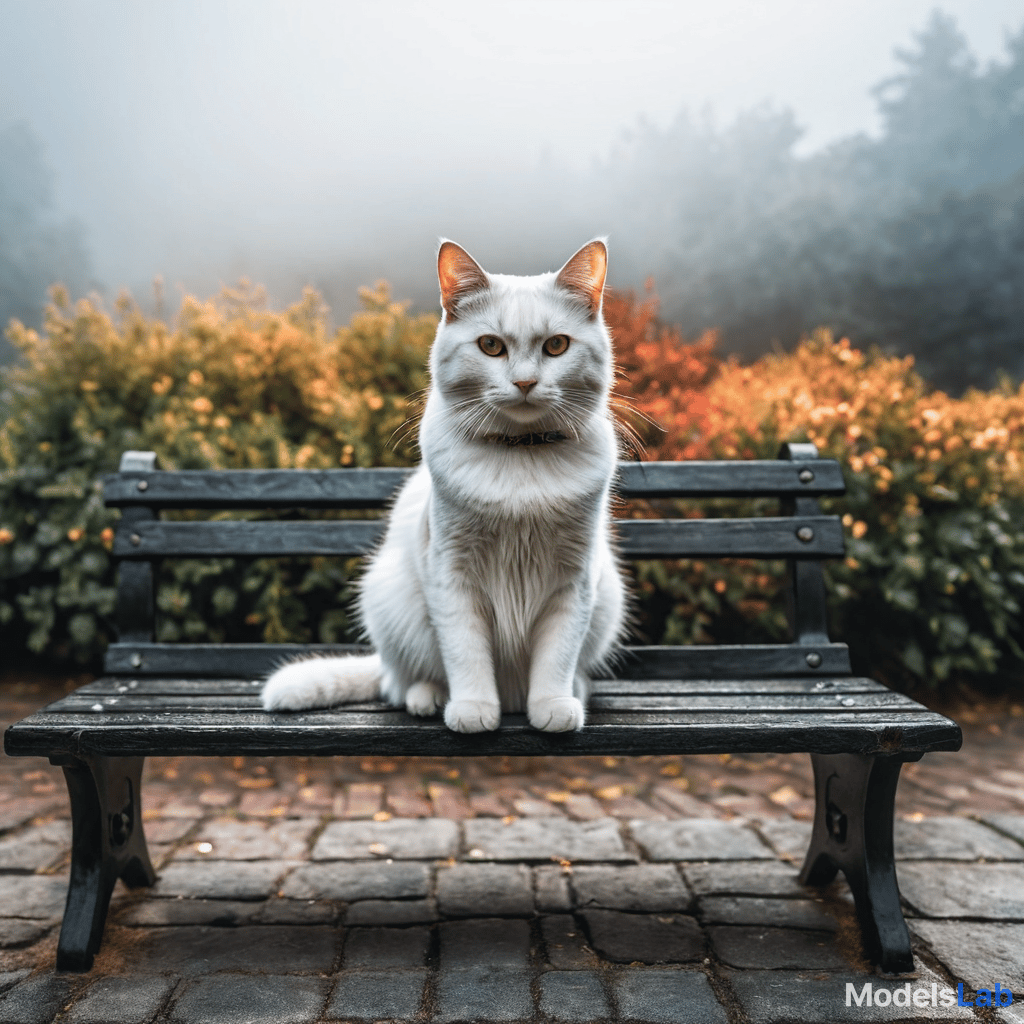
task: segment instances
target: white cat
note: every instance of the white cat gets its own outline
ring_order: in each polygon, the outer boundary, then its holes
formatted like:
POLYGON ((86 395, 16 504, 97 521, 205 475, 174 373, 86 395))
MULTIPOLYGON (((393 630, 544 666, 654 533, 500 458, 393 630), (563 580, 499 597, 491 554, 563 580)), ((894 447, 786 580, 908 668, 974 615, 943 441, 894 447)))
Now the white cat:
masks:
POLYGON ((431 383, 418 437, 424 461, 402 488, 390 513, 386 534, 360 583, 361 622, 377 653, 366 656, 311 658, 286 665, 270 675, 261 696, 267 710, 305 709, 380 697, 419 716, 443 710, 446 726, 462 733, 497 729, 502 712, 525 712, 534 728, 556 732, 582 728, 592 675, 606 663, 625 625, 625 588, 610 535, 610 487, 619 452, 609 401, 613 377, 612 344, 601 314, 608 253, 603 239, 588 242, 558 272, 529 277, 488 274, 455 242, 442 241, 437 259, 443 314, 430 355, 431 383))

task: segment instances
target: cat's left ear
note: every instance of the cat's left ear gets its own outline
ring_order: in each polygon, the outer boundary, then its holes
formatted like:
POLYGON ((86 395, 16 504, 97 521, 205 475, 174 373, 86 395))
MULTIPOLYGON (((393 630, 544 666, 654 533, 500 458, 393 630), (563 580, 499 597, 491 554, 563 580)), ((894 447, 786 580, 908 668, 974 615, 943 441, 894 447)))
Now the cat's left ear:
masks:
POLYGON ((600 312, 607 267, 607 247, 604 239, 599 238, 588 242, 562 267, 556 278, 556 283, 584 301, 592 319, 597 317, 600 312))

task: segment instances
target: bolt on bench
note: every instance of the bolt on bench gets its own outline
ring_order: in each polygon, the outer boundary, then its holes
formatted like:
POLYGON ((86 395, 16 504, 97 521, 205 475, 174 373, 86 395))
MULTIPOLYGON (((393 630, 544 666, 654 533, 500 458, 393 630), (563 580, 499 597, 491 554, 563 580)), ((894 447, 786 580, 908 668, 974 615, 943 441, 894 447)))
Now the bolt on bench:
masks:
POLYGON ((453 756, 809 752, 815 769, 816 807, 812 838, 800 879, 807 885, 824 886, 842 869, 852 890, 867 956, 888 973, 914 969, 909 937, 900 906, 893 851, 894 798, 901 765, 933 750, 959 750, 962 735, 956 723, 869 679, 852 677, 846 645, 828 641, 822 559, 843 555, 844 543, 839 517, 822 515, 816 497, 845 491, 839 463, 821 459, 811 444, 788 444, 776 461, 621 463, 617 489, 623 497, 659 498, 776 496, 783 515, 745 519, 619 520, 620 551, 626 559, 744 557, 788 559, 793 640, 790 644, 628 648, 613 678, 596 682, 587 725, 580 733, 550 734, 531 729, 522 715, 506 715, 498 732, 466 736, 377 702, 298 713, 264 713, 258 700, 263 678, 282 658, 312 651, 361 651, 363 647, 342 645, 168 644, 154 643, 154 567, 165 557, 360 555, 371 551, 384 529, 381 519, 313 521, 160 521, 160 509, 383 509, 408 472, 394 469, 157 472, 154 453, 126 452, 119 471, 105 478, 105 503, 123 510, 113 549, 120 562, 117 596, 119 639, 106 653, 105 676, 7 729, 7 754, 44 756, 63 768, 70 794, 73 829, 71 876, 57 956, 58 970, 88 971, 101 942, 107 909, 116 878, 133 887, 154 884, 140 812, 141 773, 145 755, 400 755, 453 756))

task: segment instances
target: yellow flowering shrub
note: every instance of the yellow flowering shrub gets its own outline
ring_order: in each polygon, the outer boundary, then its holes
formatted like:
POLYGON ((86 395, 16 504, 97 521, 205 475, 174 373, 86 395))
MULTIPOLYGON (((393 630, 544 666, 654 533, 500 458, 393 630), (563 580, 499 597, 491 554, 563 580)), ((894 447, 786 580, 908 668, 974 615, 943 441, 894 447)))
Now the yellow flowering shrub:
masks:
MULTIPOLYGON (((266 311, 260 291, 244 286, 206 302, 186 297, 173 325, 149 319, 129 300, 119 301, 114 317, 90 300, 71 307, 64 292, 56 290, 41 334, 14 323, 8 335, 25 355, 24 365, 4 369, 0 413, 0 640, 10 649, 93 662, 112 635, 113 583, 109 555, 117 513, 103 508, 97 476, 115 470, 124 449, 154 450, 163 468, 336 468, 359 465, 404 465, 414 461, 413 444, 402 428, 417 411, 410 398, 426 387, 426 357, 437 323, 435 316, 410 317, 382 283, 362 291, 363 311, 336 332, 329 331, 325 306, 311 289, 295 305, 281 312, 266 311)), ((295 563, 266 559, 250 565, 225 560, 169 562, 158 593, 160 639, 332 639, 348 637, 346 568, 324 558, 295 563)))

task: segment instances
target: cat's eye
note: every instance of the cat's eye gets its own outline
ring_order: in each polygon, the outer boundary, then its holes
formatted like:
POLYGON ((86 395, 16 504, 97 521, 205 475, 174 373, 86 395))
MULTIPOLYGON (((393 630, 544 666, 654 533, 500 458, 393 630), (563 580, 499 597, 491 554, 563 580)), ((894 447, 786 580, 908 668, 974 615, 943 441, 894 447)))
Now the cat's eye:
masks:
POLYGON ((505 354, 505 346, 501 339, 494 336, 483 336, 476 340, 479 347, 487 356, 496 357, 505 354))
POLYGON ((555 356, 561 355, 568 349, 570 340, 566 335, 557 335, 547 339, 544 343, 543 348, 548 355, 555 356))

